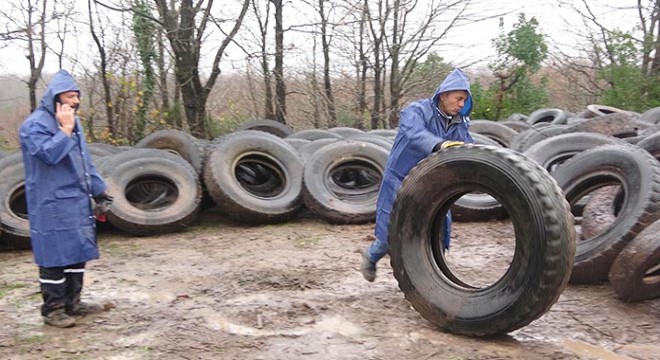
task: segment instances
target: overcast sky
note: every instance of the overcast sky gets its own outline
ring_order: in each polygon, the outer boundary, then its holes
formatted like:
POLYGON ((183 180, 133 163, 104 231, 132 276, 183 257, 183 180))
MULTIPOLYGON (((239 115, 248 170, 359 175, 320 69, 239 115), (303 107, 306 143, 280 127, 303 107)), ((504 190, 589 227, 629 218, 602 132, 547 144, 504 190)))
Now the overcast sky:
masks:
MULTIPOLYGON (((559 0, 496 0, 491 3, 503 12, 510 12, 504 18, 504 24, 506 31, 510 30, 517 21, 519 12, 525 13, 527 20, 534 16, 539 22, 539 30, 546 35, 549 45, 558 47, 568 53, 575 45, 579 38, 579 34, 584 27, 582 19, 575 10, 566 5, 560 6, 559 0)), ((622 31, 631 30, 638 18, 635 8, 638 0, 588 0, 591 8, 601 21, 608 26, 619 27, 622 31)), ((492 19, 487 21, 466 26, 460 33, 468 46, 465 50, 472 58, 477 59, 483 54, 494 55, 494 51, 490 41, 499 34, 499 19, 492 19)), ((564 1, 564 3, 571 2, 577 5, 581 4, 582 0, 564 1)))
MULTIPOLYGON (((539 29, 546 35, 551 46, 557 46, 566 51, 575 44, 576 36, 583 28, 581 20, 574 10, 567 6, 559 6, 560 0, 479 0, 482 5, 480 12, 484 14, 510 13, 504 17, 505 30, 510 30, 516 21, 520 12, 524 12, 528 18, 535 17, 540 23, 539 29)), ((487 21, 480 22, 455 29, 448 39, 451 44, 443 46, 439 53, 447 60, 457 64, 466 64, 483 59, 480 65, 485 66, 489 56, 493 57, 494 51, 490 41, 499 34, 499 21, 496 17, 487 21)), ((618 26, 623 30, 630 30, 633 24, 637 22, 637 15, 634 9, 637 0, 588 0, 594 11, 604 24, 618 26), (630 10, 620 10, 626 7, 630 10)), ((4 73, 17 74, 28 67, 22 49, 10 48, 0 49, 0 72, 4 73)), ((51 72, 57 70, 57 64, 54 55, 47 58, 48 65, 44 71, 51 72)), ((243 54, 237 52, 232 58, 242 58, 243 54)), ((566 1, 581 5, 582 0, 566 1)), ((285 12, 296 11, 291 7, 285 7, 285 12)), ((290 38, 284 40, 290 42, 295 41, 290 38)), ((87 53, 87 49, 83 48, 83 53, 87 53)), ((81 11, 86 11, 85 5, 81 11)))

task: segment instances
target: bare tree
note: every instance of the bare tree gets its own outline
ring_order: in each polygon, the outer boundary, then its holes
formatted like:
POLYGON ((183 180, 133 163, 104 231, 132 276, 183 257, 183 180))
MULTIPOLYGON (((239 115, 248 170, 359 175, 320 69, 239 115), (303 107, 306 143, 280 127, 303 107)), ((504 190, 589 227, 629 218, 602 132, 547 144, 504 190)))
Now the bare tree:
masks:
POLYGON ((46 25, 56 17, 56 14, 51 14, 48 10, 48 0, 10 1, 8 11, 0 11, 0 15, 6 22, 6 30, 0 34, 0 40, 16 43, 25 50, 25 56, 29 63, 30 74, 27 81, 30 103, 30 110, 32 111, 37 108, 36 86, 41 76, 44 65, 47 52, 47 42, 46 25))
POLYGON ((367 109, 366 90, 367 74, 369 67, 367 57, 367 50, 365 45, 366 37, 366 29, 365 27, 368 14, 368 6, 365 0, 358 13, 360 14, 358 37, 358 60, 356 70, 358 92, 357 103, 357 109, 358 115, 356 121, 356 127, 362 129, 363 125, 362 116, 366 113, 367 109))
POLYGON ((318 0, 318 6, 317 10, 320 18, 320 33, 324 63, 323 64, 323 87, 329 120, 329 127, 333 127, 337 126, 337 119, 335 103, 330 72, 331 71, 330 50, 330 43, 331 35, 328 28, 329 24, 329 15, 327 14, 325 4, 329 1, 323 0, 318 0))
POLYGON ((576 2, 561 0, 560 3, 571 8, 582 18, 584 28, 576 32, 581 39, 579 55, 558 51, 555 60, 555 68, 561 69, 560 74, 571 78, 572 83, 581 84, 581 92, 600 99, 607 92, 620 94, 610 101, 621 102, 616 106, 640 107, 657 102, 660 91, 657 85, 660 80, 660 0, 638 1, 634 7, 625 7, 611 3, 597 2, 593 0, 583 0, 576 2), (616 26, 608 26, 604 20, 604 13, 617 13, 621 11, 634 11, 638 16, 638 22, 629 24, 628 29, 619 29, 622 23, 618 22, 616 26), (632 79, 633 73, 627 72, 625 76, 621 76, 622 70, 617 73, 614 69, 627 69, 638 68, 637 80, 632 79))
POLYGON ((372 42, 373 42, 372 49, 373 89, 374 96, 373 99, 373 106, 371 112, 371 128, 375 129, 380 127, 380 121, 382 118, 382 112, 381 112, 384 94, 384 89, 382 81, 384 65, 381 57, 384 39, 386 35, 386 22, 390 15, 391 8, 382 0, 377 1, 377 11, 375 15, 370 8, 368 0, 364 0, 364 8, 367 14, 368 24, 372 42))
POLYGON ((283 0, 268 0, 275 6, 275 65, 274 70, 275 84, 276 102, 275 104, 276 120, 282 123, 286 123, 286 87, 284 79, 284 38, 283 15, 283 0))
POLYGON ((117 136, 116 127, 113 110, 113 106, 110 79, 108 75, 108 64, 106 52, 106 47, 104 43, 105 39, 103 26, 97 29, 95 26, 95 18, 98 18, 100 15, 96 6, 92 7, 92 0, 88 0, 88 6, 89 26, 91 35, 99 53, 100 71, 102 81, 103 91, 104 106, 106 114, 108 130, 110 134, 115 137, 117 136), (101 34, 99 35, 99 30, 101 34))
POLYGON ((270 17, 270 2, 265 3, 266 6, 265 13, 262 14, 259 9, 257 1, 252 1, 253 9, 256 16, 259 29, 259 45, 260 49, 259 56, 264 86, 264 110, 263 117, 266 119, 276 119, 274 108, 274 101, 272 87, 272 75, 270 70, 268 46, 267 45, 268 30, 270 17))
POLYGON ((243 0, 240 12, 215 54, 206 82, 202 82, 200 71, 200 63, 201 49, 207 34, 207 27, 211 21, 222 31, 221 23, 212 17, 213 0, 205 1, 201 0, 195 3, 191 0, 184 0, 178 3, 170 2, 163 0, 153 0, 159 15, 159 19, 153 19, 164 28, 166 36, 169 41, 174 57, 174 70, 176 79, 180 86, 184 109, 189 126, 191 134, 199 138, 206 138, 208 135, 206 123, 206 105, 208 97, 220 74, 219 64, 226 49, 241 26, 249 5, 249 0, 243 0))

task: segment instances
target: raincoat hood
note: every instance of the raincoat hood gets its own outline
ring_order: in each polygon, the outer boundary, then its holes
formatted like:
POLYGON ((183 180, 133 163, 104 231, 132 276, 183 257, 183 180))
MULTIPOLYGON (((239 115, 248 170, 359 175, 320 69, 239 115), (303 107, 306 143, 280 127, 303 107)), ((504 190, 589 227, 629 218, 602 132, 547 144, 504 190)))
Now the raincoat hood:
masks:
POLYGON ((55 114, 55 97, 59 94, 70 91, 77 91, 80 95, 80 90, 71 74, 65 70, 59 70, 52 78, 40 102, 40 107, 46 109, 50 114, 55 114))
POLYGON ((447 76, 437 89, 433 97, 434 104, 437 104, 441 93, 457 90, 464 90, 468 92, 468 97, 463 108, 458 113, 463 117, 469 116, 473 106, 473 102, 470 87, 470 83, 468 77, 460 68, 456 68, 447 76))

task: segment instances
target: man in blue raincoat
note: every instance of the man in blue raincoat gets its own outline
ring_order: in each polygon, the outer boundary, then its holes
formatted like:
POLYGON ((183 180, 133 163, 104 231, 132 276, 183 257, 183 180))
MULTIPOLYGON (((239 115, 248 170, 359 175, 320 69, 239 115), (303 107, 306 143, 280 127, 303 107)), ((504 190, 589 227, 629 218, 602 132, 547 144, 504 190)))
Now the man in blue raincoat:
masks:
MULTIPOLYGON (((472 100, 469 79, 461 69, 456 68, 445 78, 436 91, 433 97, 413 102, 401 111, 399 128, 387 162, 384 176, 378 196, 375 232, 375 240, 363 253, 361 271, 366 280, 372 282, 376 276, 376 263, 388 253, 388 230, 390 215, 396 195, 403 179, 418 162, 434 152, 444 148, 474 142, 468 130, 470 125, 469 116, 472 109, 472 100)), ((446 250, 449 246, 451 223, 451 215, 447 213, 443 243, 446 250)))
POLYGON ((43 300, 41 311, 46 324, 58 327, 75 326, 76 317, 104 310, 100 305, 80 301, 86 261, 99 258, 99 251, 97 245, 93 202, 106 206, 113 200, 106 192, 106 185, 92 163, 85 140, 82 126, 75 112, 80 104, 80 90, 69 72, 61 70, 54 75, 38 107, 21 125, 19 134, 25 171, 25 190, 29 219, 32 250, 39 269, 39 278, 43 300))

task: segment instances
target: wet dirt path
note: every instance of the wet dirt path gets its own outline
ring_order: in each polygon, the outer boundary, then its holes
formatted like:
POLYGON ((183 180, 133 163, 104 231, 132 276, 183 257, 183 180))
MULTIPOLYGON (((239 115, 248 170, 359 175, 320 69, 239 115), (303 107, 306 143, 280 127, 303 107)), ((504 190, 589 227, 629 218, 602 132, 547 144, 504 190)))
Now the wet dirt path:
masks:
MULTIPOLYGON (((453 335, 437 329, 407 304, 392 274, 388 258, 379 264, 378 277, 374 283, 364 281, 359 272, 360 252, 367 244, 374 225, 333 226, 312 218, 302 217, 286 224, 254 227, 235 226, 209 211, 194 227, 183 233, 138 238, 116 231, 100 232, 101 259, 89 263, 84 294, 85 298, 115 306, 111 310, 96 316, 81 319, 75 328, 61 330, 43 326, 38 310, 40 303, 36 267, 29 252, 0 252, 0 359, 454 359, 660 359, 660 300, 628 305, 618 301, 607 284, 599 286, 569 286, 549 312, 529 325, 508 335, 490 339, 480 339, 453 335)), ((510 224, 503 222, 454 224, 455 240, 451 255, 461 266, 479 268, 493 261, 507 260, 506 238, 511 236, 510 224)))

